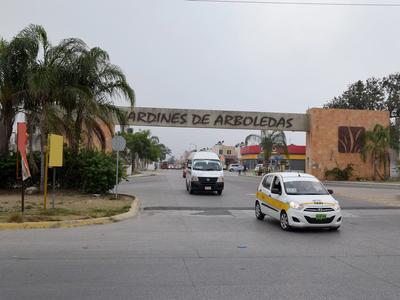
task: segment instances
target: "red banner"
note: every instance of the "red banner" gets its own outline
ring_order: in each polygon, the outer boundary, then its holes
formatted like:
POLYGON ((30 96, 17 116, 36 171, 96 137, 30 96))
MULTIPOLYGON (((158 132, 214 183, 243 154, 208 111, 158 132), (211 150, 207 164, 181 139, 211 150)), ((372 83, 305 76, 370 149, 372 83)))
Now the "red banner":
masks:
POLYGON ((18 147, 18 151, 21 153, 22 177, 23 181, 27 179, 27 178, 31 176, 26 156, 26 144, 29 136, 26 131, 26 123, 18 123, 17 126, 18 144, 17 142, 18 147))

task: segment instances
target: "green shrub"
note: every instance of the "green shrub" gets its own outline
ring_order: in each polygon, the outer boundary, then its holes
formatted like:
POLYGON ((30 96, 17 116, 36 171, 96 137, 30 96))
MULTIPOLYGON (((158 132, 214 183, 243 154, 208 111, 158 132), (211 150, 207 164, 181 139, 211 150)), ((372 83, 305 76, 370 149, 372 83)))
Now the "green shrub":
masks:
POLYGON ((23 223, 24 219, 24 216, 19 212, 15 212, 13 213, 7 218, 7 222, 12 223, 23 223))
POLYGON ((339 180, 346 181, 350 179, 353 176, 352 171, 354 170, 352 164, 348 164, 346 168, 342 169, 341 169, 338 167, 336 167, 331 170, 329 170, 325 168, 325 176, 327 177, 330 175, 332 175, 334 179, 335 180, 339 180))
MULTIPOLYGON (((65 145, 63 153, 64 162, 62 167, 57 167, 56 172, 56 186, 69 189, 78 189, 88 193, 98 193, 102 194, 107 193, 115 186, 116 164, 115 154, 112 151, 107 153, 96 149, 87 150, 82 148, 77 151, 66 146, 65 145)), ((15 152, 11 151, 9 156, 6 160, 5 157, 0 155, 0 189, 7 189, 21 186, 21 179, 16 179, 16 172, 17 156, 15 152)), ((25 187, 35 186, 39 186, 40 178, 40 171, 34 174, 31 170, 31 177, 25 181, 25 187)), ((48 184, 53 185, 53 168, 48 168, 48 184)), ((120 160, 118 176, 118 181, 122 181, 124 169, 120 160)), ((36 165, 40 166, 40 152, 38 151, 33 154, 36 165)), ((19 175, 21 169, 19 164, 19 175)), ((20 157, 18 162, 20 165, 20 157)))
MULTIPOLYGON (((96 193, 103 194, 107 193, 115 186, 116 178, 116 159, 111 151, 108 153, 94 149, 87 150, 82 148, 78 151, 65 147, 64 150, 64 166, 61 168, 57 168, 57 182, 61 187, 68 188, 76 188, 88 193, 96 193)), ((123 170, 122 163, 120 160, 119 168, 118 181, 121 182, 123 175, 123 170)))
MULTIPOLYGON (((8 158, 6 159, 4 155, 0 153, 0 189, 6 189, 18 187, 21 185, 21 178, 17 179, 17 153, 14 151, 10 151, 8 158)), ((31 169, 31 177, 24 182, 26 187, 34 186, 38 186, 40 179, 40 172, 33 173, 31 169)), ((33 157, 37 165, 40 165, 40 152, 34 152, 33 157)), ((18 152, 19 157, 18 158, 18 174, 20 177, 22 176, 21 171, 21 157, 18 152)), ((29 163, 29 157, 28 160, 29 163)))
POLYGON ((7 160, 3 154, 0 155, 0 188, 2 189, 11 188, 16 185, 17 182, 16 177, 16 154, 14 151, 10 151, 9 158, 8 156, 7 160))

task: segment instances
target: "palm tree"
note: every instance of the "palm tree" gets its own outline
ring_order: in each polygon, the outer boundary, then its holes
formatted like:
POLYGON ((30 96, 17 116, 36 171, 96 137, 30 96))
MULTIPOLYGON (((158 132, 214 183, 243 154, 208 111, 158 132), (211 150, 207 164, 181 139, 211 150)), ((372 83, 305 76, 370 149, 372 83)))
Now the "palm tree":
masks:
POLYGON ((361 159, 365 164, 366 159, 369 154, 371 155, 371 161, 374 167, 374 171, 373 180, 375 181, 377 177, 377 165, 383 163, 384 165, 384 174, 385 180, 387 179, 386 164, 389 160, 389 155, 388 150, 390 143, 390 138, 389 127, 385 128, 377 123, 372 131, 365 131, 362 137, 362 141, 364 145, 360 152, 361 159))
POLYGON ((245 138, 245 145, 247 146, 249 142, 254 142, 261 145, 263 153, 264 159, 264 165, 266 165, 268 171, 269 165, 269 159, 272 153, 274 145, 277 147, 277 154, 280 155, 280 148, 283 148, 285 156, 289 159, 289 153, 286 141, 286 137, 284 132, 280 130, 262 130, 260 135, 255 134, 251 134, 245 138))
POLYGON ((87 50, 83 50, 80 54, 72 63, 72 72, 75 76, 71 86, 76 87, 75 91, 80 91, 76 95, 72 94, 72 98, 60 103, 65 112, 64 118, 65 132, 70 144, 73 148, 78 149, 78 146, 86 135, 87 147, 91 147, 94 135, 100 141, 103 149, 105 149, 105 134, 99 122, 100 120, 108 129, 112 133, 115 118, 122 126, 126 124, 126 114, 115 106, 113 104, 110 98, 122 95, 129 100, 131 105, 134 105, 135 97, 134 92, 127 82, 126 78, 121 69, 117 66, 110 64, 108 53, 99 48, 94 48, 87 50))
POLYGON ((78 53, 84 49, 85 45, 80 39, 67 39, 62 41, 56 46, 52 46, 48 40, 46 32, 43 27, 32 24, 19 33, 18 37, 35 41, 41 47, 41 51, 37 51, 34 63, 30 69, 28 80, 28 91, 29 95, 24 104, 25 112, 30 115, 29 119, 38 124, 40 138, 41 152, 41 171, 40 190, 44 191, 45 159, 45 153, 43 148, 47 143, 47 136, 50 132, 60 134, 63 126, 60 107, 66 97, 71 95, 82 94, 82 90, 70 85, 72 74, 69 67, 71 63, 78 53))
POLYGON ((51 132, 65 135, 72 146, 77 150, 82 140, 82 135, 86 134, 88 148, 93 140, 93 136, 97 136, 105 149, 105 135, 98 121, 102 121, 112 133, 113 125, 112 121, 116 119, 123 125, 126 120, 126 115, 107 98, 122 95, 130 100, 132 106, 134 102, 134 92, 127 82, 123 72, 116 66, 109 63, 109 57, 107 53, 99 48, 88 49, 87 45, 82 40, 73 38, 63 40, 57 46, 52 46, 48 40, 46 31, 39 25, 30 25, 19 33, 18 37, 34 40, 41 48, 39 59, 38 51, 28 77, 28 89, 29 95, 25 104, 25 109, 30 115, 30 119, 39 124, 39 130, 41 146, 41 179, 40 190, 44 191, 45 152, 43 148, 47 143, 46 136, 51 132))
POLYGON ((22 104, 27 96, 27 85, 29 73, 38 51, 38 45, 34 40, 16 35, 10 42, 0 38, 0 153, 3 153, 7 158, 9 151, 9 145, 16 116, 19 112, 22 104))

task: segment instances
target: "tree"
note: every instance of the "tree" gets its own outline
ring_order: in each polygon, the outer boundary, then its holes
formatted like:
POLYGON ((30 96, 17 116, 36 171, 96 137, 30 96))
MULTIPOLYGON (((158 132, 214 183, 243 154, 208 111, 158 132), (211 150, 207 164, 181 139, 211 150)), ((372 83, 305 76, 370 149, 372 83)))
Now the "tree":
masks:
POLYGON ((122 95, 129 100, 131 105, 134 105, 135 97, 134 92, 127 82, 125 76, 120 68, 110 63, 108 53, 97 47, 88 50, 83 48, 78 56, 71 63, 71 73, 72 73, 70 85, 74 87, 79 91, 76 95, 72 94, 71 100, 66 97, 60 104, 65 111, 65 122, 62 124, 67 124, 65 131, 71 146, 77 149, 86 136, 87 143, 86 144, 88 149, 92 145, 94 136, 100 141, 103 149, 105 149, 105 134, 99 124, 99 121, 103 122, 112 133, 114 117, 116 118, 122 126, 126 125, 126 114, 112 104, 111 98, 122 95))
POLYGON ((389 160, 389 156, 388 149, 390 144, 390 140, 389 127, 385 128, 377 123, 372 131, 365 131, 362 137, 362 142, 365 144, 361 150, 360 155, 363 162, 365 163, 368 155, 371 154, 371 161, 374 167, 374 171, 373 180, 375 181, 377 177, 377 165, 383 163, 384 165, 384 177, 386 181, 387 179, 386 164, 389 160))
POLYGON ((347 90, 343 92, 341 96, 335 97, 329 102, 322 107, 327 108, 351 109, 360 110, 382 110, 386 107, 384 99, 384 95, 383 86, 382 80, 374 77, 367 79, 365 83, 360 80, 353 84, 349 85, 347 90))
POLYGON ((159 143, 159 138, 156 136, 152 136, 150 139, 154 149, 156 157, 156 159, 154 159, 154 161, 161 160, 165 159, 166 155, 171 153, 171 150, 161 143, 159 143), (168 150, 168 151, 166 150, 167 148, 168 150))
POLYGON ((7 158, 9 151, 9 145, 16 116, 19 112, 22 105, 27 96, 27 92, 28 77, 38 51, 38 46, 37 41, 27 38, 16 36, 9 42, 0 38, 0 153, 3 153, 7 158))
POLYGON ((176 160, 175 156, 171 156, 168 160, 169 164, 174 165, 175 165, 176 161, 176 160))
MULTIPOLYGON (((374 78, 374 77, 367 79, 365 83, 360 80, 353 84, 349 85, 347 90, 339 97, 335 97, 330 101, 322 106, 325 108, 349 109, 362 110, 386 110, 390 112, 390 118, 400 118, 400 73, 395 73, 381 79, 374 78)), ((390 137, 391 142, 390 147, 398 151, 400 150, 399 139, 400 133, 399 124, 397 124, 395 120, 391 120, 390 137)))
POLYGON ((45 152, 43 148, 47 143, 47 135, 51 132, 65 135, 71 146, 77 151, 85 133, 88 147, 89 149, 95 135, 102 143, 102 148, 105 149, 105 135, 98 121, 102 121, 112 133, 114 118, 118 119, 121 125, 125 124, 126 118, 125 114, 114 105, 109 98, 122 95, 130 100, 132 106, 134 102, 134 93, 128 84, 122 71, 117 66, 110 64, 108 54, 99 48, 88 49, 87 45, 82 40, 73 38, 62 40, 57 46, 52 46, 48 40, 46 31, 39 25, 30 25, 19 33, 16 37, 25 40, 30 40, 34 44, 41 47, 41 51, 37 51, 28 73, 27 84, 27 94, 24 104, 24 108, 30 122, 38 124, 38 129, 42 151, 41 156, 41 179, 40 190, 44 191, 45 152))
POLYGON ((159 138, 155 137, 151 137, 151 133, 150 130, 144 130, 134 133, 121 132, 117 134, 125 138, 126 142, 126 150, 122 151, 121 156, 127 164, 132 165, 132 170, 136 169, 136 163, 139 159, 143 160, 147 160, 156 161, 161 156, 161 152, 159 148, 153 144, 159 138))
POLYGON ((266 165, 268 171, 269 165, 269 159, 272 155, 273 147, 276 146, 278 156, 280 153, 280 149, 283 148, 285 156, 289 159, 289 153, 286 141, 286 137, 284 132, 280 130, 262 130, 260 135, 255 134, 251 134, 245 138, 245 145, 247 146, 249 142, 254 142, 262 146, 262 149, 264 157, 264 165, 266 165))
POLYGON ((388 77, 384 77, 382 81, 382 86, 385 97, 385 105, 384 109, 389 111, 390 113, 390 117, 393 118, 399 118, 400 116, 400 73, 396 73, 394 74, 390 74, 388 77))
POLYGON ((60 104, 66 95, 76 94, 76 89, 69 84, 71 75, 69 67, 77 52, 84 48, 85 44, 80 39, 70 39, 64 40, 58 45, 53 47, 48 40, 46 32, 43 27, 31 24, 20 32, 16 37, 25 40, 30 40, 33 44, 37 45, 37 50, 32 65, 29 69, 27 87, 27 96, 24 102, 24 112, 29 115, 28 119, 33 123, 37 123, 40 138, 41 152, 41 173, 40 190, 44 191, 45 159, 45 153, 42 148, 47 144, 47 136, 49 132, 57 133, 61 133, 62 123, 60 104))

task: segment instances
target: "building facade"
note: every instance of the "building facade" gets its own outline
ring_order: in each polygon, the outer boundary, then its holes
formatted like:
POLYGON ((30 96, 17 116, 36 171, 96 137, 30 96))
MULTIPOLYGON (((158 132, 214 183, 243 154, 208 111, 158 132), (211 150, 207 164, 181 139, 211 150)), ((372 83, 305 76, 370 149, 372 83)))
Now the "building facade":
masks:
MULTIPOLYGON (((288 148, 289 153, 289 157, 286 157, 283 153, 283 148, 281 148, 278 155, 278 149, 274 148, 271 156, 269 159, 269 166, 271 169, 271 171, 286 170, 300 171, 305 172, 305 160, 306 146, 289 145, 288 148)), ((249 169, 253 169, 258 164, 265 164, 264 156, 262 152, 261 146, 257 145, 251 145, 253 146, 242 147, 240 148, 241 156, 241 164, 249 169)))

